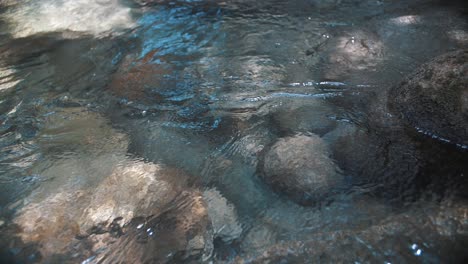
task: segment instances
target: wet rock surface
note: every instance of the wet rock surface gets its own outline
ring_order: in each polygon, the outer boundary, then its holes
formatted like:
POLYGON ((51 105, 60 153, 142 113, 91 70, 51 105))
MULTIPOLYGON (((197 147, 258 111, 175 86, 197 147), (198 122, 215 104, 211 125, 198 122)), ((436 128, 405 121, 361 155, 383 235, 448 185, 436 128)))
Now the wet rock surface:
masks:
POLYGON ((228 202, 216 189, 210 189, 203 192, 203 196, 206 203, 207 204, 208 214, 211 220, 213 229, 214 236, 219 238, 226 242, 230 242, 235 239, 239 238, 242 232, 242 228, 237 221, 238 219, 237 214, 233 205, 228 202))
POLYGON ((34 168, 38 173, 38 179, 50 182, 36 189, 18 205, 11 223, 5 229, 19 228, 10 238, 13 243, 23 243, 33 245, 36 249, 24 254, 36 255, 35 259, 50 262, 62 261, 60 255, 73 255, 75 261, 88 257, 112 259, 105 253, 113 243, 129 243, 129 250, 135 251, 134 255, 126 253, 118 258, 140 257, 143 263, 148 256, 138 255, 136 251, 142 249, 132 242, 119 242, 122 235, 126 241, 136 241, 140 235, 131 228, 138 217, 153 219, 143 223, 150 222, 156 227, 161 218, 176 226, 172 229, 163 230, 172 241, 165 251, 161 250, 151 258, 164 258, 159 253, 168 254, 172 253, 181 258, 210 256, 212 249, 211 221, 207 213, 207 207, 200 192, 193 185, 193 178, 181 170, 131 159, 126 156, 128 142, 127 137, 111 128, 106 120, 96 113, 88 111, 84 108, 71 107, 63 109, 46 118, 43 123, 46 127, 39 131, 39 143, 47 152, 42 163, 34 168), (53 159, 65 150, 70 154, 57 160, 53 159), (67 144, 67 149, 57 150, 56 145, 67 144), (90 144, 76 144, 79 142, 89 142, 90 144))
POLYGON ((119 263, 123 262, 142 263, 156 263, 199 262, 207 259, 211 256, 213 249, 213 236, 205 202, 203 200, 201 193, 197 192, 182 192, 163 209, 159 214, 144 218, 135 218, 127 226, 122 229, 122 234, 116 241, 105 248, 105 252, 96 258, 97 263, 119 263))
MULTIPOLYGON (((143 264, 147 257, 165 259, 167 254, 182 254, 181 258, 189 257, 179 252, 185 252, 190 255, 199 251, 209 256, 212 249, 211 221, 207 213, 207 208, 201 193, 183 184, 188 178, 180 172, 167 170, 156 165, 134 162, 116 168, 113 173, 102 181, 94 192, 91 188, 77 190, 70 186, 61 188, 55 195, 50 195, 40 202, 31 202, 20 210, 13 222, 21 228, 19 235, 24 242, 33 243, 38 243, 41 255, 45 260, 53 258, 57 254, 69 254, 75 251, 77 246, 90 245, 89 254, 99 254, 103 251, 111 250, 109 254, 113 255, 118 254, 119 259, 141 259, 143 264), (150 238, 154 233, 160 239, 165 235, 166 251, 159 245, 160 250, 150 256, 144 255, 149 251, 135 245, 140 236, 139 232, 140 228, 150 238), (130 252, 125 253, 118 250, 112 251, 111 244, 129 243, 125 246, 130 252), (161 227, 160 221, 164 221, 165 228, 161 227), (140 222, 141 217, 149 219, 140 222), (141 223, 146 228, 138 227, 141 223), (150 228, 156 229, 150 232, 150 228), (140 249, 142 255, 138 255, 140 249)), ((114 259, 104 263, 115 263, 116 259, 114 259)), ((86 256, 85 251, 80 253, 80 257, 86 256)), ((111 259, 106 253, 104 258, 111 259)))
POLYGON ((163 62, 157 63, 152 63, 153 57, 158 50, 150 52, 140 59, 136 58, 137 54, 131 54, 122 59, 119 65, 119 71, 114 75, 113 79, 109 85, 110 92, 121 98, 128 100, 138 100, 139 103, 147 103, 146 99, 150 96, 161 96, 155 88, 158 87, 166 88, 168 86, 172 86, 176 83, 164 80, 164 75, 171 72, 170 66, 163 62))
POLYGON ((336 114, 324 100, 320 99, 310 100, 308 102, 301 102, 301 104, 296 105, 293 103, 288 104, 287 107, 283 107, 274 111, 271 115, 272 123, 277 126, 279 133, 288 135, 301 132, 304 133, 313 133, 319 135, 323 135, 332 130, 336 126, 336 122, 332 119, 336 114))
POLYGON ((389 95, 391 99, 389 103, 394 113, 402 117, 402 119, 421 132, 442 140, 465 147, 468 146, 468 81, 467 77, 468 69, 468 50, 459 50, 441 56, 428 63, 423 65, 400 84, 392 88, 389 95))
POLYGON ((307 135, 297 135, 292 137, 282 138, 275 142, 266 153, 261 168, 262 178, 275 189, 285 193, 292 198, 302 203, 307 203, 322 199, 332 192, 333 189, 339 187, 342 180, 339 169, 332 159, 330 151, 324 141, 318 135, 309 134, 307 135))

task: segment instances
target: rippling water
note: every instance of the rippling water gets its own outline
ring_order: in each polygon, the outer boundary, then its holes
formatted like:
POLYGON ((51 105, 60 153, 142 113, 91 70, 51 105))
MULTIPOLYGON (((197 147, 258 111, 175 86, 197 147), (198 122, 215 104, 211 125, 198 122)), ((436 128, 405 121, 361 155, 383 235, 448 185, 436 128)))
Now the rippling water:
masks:
POLYGON ((34 1, 1 1, 0 10, 0 259, 6 263, 176 263, 184 262, 245 263, 314 263, 318 262, 383 263, 457 263, 467 259, 468 233, 467 172, 468 156, 465 149, 430 136, 429 132, 407 127, 387 110, 387 91, 418 66, 444 52, 468 47, 467 10, 462 1, 280 0, 254 1, 243 0, 211 1, 38 0, 34 1), (321 138, 329 150, 342 183, 318 203, 302 205, 262 180, 263 166, 267 166, 265 155, 280 138, 299 138, 312 133, 321 138))

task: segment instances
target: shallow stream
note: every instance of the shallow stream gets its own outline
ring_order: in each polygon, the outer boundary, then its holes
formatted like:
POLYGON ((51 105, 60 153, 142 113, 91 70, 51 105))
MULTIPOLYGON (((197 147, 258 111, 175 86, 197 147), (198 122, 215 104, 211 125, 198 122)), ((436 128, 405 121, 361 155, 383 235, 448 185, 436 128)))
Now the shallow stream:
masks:
POLYGON ((387 91, 420 65, 445 52, 468 47, 468 10, 462 1, 306 0, 228 0, 224 1, 182 0, 176 1, 62 0, 10 1, 0 2, 0 259, 6 263, 178 263, 182 262, 253 263, 461 263, 468 258, 468 157, 466 147, 445 142, 426 132, 407 126, 387 108, 387 91), (264 154, 279 138, 315 134, 325 141, 343 180, 339 188, 317 203, 301 205, 270 186, 261 177, 264 154))

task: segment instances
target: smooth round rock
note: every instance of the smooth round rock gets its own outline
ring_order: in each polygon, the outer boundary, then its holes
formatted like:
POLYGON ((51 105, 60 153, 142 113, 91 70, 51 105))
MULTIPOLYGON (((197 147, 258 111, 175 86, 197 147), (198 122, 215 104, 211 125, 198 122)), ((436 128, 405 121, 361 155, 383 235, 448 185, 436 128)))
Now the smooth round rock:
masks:
POLYGON ((391 89, 389 95, 389 103, 390 109, 408 123, 419 131, 432 137, 461 146, 468 146, 468 50, 458 50, 458 51, 447 53, 423 65, 398 85, 391 89))
POLYGON ((266 153, 263 161, 262 176, 265 181, 273 187, 278 192, 284 193, 297 202, 303 204, 313 203, 328 196, 333 189, 339 186, 342 181, 338 166, 334 162, 331 157, 331 153, 326 143, 317 135, 311 134, 309 135, 298 135, 279 139, 266 153))

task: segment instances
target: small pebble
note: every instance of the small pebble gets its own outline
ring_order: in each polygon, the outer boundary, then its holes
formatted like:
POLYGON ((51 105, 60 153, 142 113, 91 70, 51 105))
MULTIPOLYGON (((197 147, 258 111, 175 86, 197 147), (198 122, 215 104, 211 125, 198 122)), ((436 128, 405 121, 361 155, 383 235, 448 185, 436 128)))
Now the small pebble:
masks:
POLYGON ((0 219, 0 227, 4 227, 3 226, 5 223, 5 221, 0 219))

